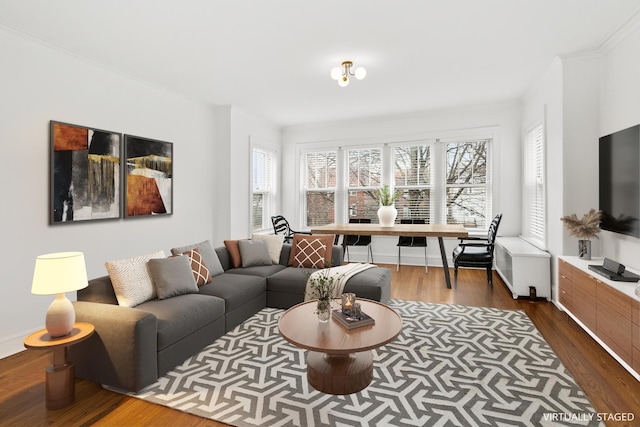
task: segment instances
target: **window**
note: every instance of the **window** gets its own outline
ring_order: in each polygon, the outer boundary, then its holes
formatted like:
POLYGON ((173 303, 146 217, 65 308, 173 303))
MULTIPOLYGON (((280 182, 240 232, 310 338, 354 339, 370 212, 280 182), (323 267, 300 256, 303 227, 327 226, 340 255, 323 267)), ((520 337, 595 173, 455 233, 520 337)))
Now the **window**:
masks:
POLYGON ((337 171, 337 151, 329 151, 325 152, 306 153, 304 159, 304 171, 305 175, 304 182, 305 204, 306 219, 305 224, 308 226, 323 225, 335 222, 335 199, 337 171))
POLYGON ((382 153, 381 149, 352 149, 348 150, 348 182, 347 186, 348 196, 348 212, 349 218, 370 218, 374 223, 378 222, 377 211, 379 207, 379 203, 377 199, 376 192, 381 185, 382 153))
POLYGON ((370 218, 374 224, 378 222, 377 212, 379 205, 376 194, 381 185, 386 183, 402 194, 395 204, 398 211, 397 221, 404 219, 424 219, 426 223, 462 224, 467 228, 486 230, 490 221, 487 217, 491 211, 491 186, 489 168, 490 150, 492 139, 457 140, 444 141, 434 140, 405 143, 391 143, 382 147, 357 147, 324 152, 306 153, 303 158, 305 211, 306 215, 306 226, 322 225, 334 222, 345 222, 352 218, 370 218))
POLYGON ((395 190, 403 194, 395 204, 398 213, 398 219, 424 219, 426 223, 431 223, 430 209, 431 205, 431 192, 432 188, 431 145, 423 145, 397 146, 393 148, 393 167, 395 190))
POLYGON ((276 195, 275 183, 276 159, 276 151, 260 148, 252 148, 252 183, 251 216, 251 227, 252 231, 258 231, 272 228, 270 217, 274 215, 276 195))
POLYGON ((474 141, 454 142, 446 143, 446 179, 445 183, 446 195, 446 224, 462 224, 467 228, 476 228, 485 229, 489 226, 487 222, 488 206, 488 176, 487 172, 488 140, 478 140, 474 141))
POLYGON ((533 244, 544 249, 546 240, 545 219, 545 197, 544 132, 543 124, 540 124, 527 131, 525 139, 524 156, 523 197, 524 205, 523 209, 524 217, 523 237, 528 240, 533 244))

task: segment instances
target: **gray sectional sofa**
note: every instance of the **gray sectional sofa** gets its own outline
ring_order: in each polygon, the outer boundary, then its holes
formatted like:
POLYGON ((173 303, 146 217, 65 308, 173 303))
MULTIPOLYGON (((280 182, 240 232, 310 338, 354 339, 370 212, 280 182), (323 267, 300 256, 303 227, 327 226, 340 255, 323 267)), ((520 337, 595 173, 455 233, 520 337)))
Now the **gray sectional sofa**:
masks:
MULTIPOLYGON (((78 291, 75 307, 77 321, 93 323, 96 332, 91 338, 68 349, 68 359, 75 363, 76 376, 120 389, 137 392, 265 307, 285 309, 303 301, 308 270, 287 266, 292 245, 284 244, 278 264, 233 269, 226 247, 214 248, 224 272, 213 277, 213 281, 200 287, 199 292, 176 296, 166 299, 154 299, 131 308, 119 306, 109 275, 90 280, 87 288, 78 291)), ((359 297, 388 303, 390 296, 391 270, 384 268, 371 268, 355 275, 346 283, 344 292, 353 292, 359 297)), ((332 265, 341 265, 343 261, 343 248, 334 245, 332 255, 332 265)))

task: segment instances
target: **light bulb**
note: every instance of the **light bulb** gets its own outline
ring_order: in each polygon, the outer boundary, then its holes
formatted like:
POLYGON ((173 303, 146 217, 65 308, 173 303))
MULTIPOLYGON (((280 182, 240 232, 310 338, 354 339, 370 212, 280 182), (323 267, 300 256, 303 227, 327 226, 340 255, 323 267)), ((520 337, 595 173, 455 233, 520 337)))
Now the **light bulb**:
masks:
POLYGON ((338 81, 339 86, 344 87, 346 87, 349 83, 349 78, 345 75, 343 75, 338 81))
POLYGON ((355 71, 355 75, 356 79, 361 80, 365 78, 366 76, 366 69, 363 67, 357 67, 355 71))
POLYGON ((331 71, 331 78, 335 80, 339 80, 342 75, 342 69, 339 67, 333 67, 331 71))

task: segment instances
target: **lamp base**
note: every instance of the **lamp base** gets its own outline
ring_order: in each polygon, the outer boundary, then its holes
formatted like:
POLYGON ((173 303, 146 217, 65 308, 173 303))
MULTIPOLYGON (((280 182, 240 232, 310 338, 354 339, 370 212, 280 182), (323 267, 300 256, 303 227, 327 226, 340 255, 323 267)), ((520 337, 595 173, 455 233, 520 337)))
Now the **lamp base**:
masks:
POLYGON ((72 304, 66 297, 64 293, 56 294, 56 297, 49 307, 46 316, 46 321, 45 323, 47 332, 53 337, 61 337, 70 333, 75 322, 75 312, 72 304))

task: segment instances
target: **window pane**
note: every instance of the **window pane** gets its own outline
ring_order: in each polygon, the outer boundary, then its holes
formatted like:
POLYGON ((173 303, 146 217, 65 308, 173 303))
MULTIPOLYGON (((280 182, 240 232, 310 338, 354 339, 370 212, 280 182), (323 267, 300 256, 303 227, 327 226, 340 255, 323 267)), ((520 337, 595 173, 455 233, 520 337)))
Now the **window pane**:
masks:
POLYGON ((306 180, 306 188, 311 189, 334 188, 336 185, 336 152, 321 152, 317 153, 307 153, 306 158, 307 177, 306 180))
POLYGON ((263 207, 264 195, 260 193, 254 193, 252 200, 252 230, 258 230, 263 229, 263 211, 264 211, 263 207))
POLYGON ((486 218, 486 187, 449 187, 447 190, 447 224, 461 224, 468 228, 479 228, 483 229, 487 227, 486 218))
POLYGON ((332 191, 315 191, 306 193, 307 218, 306 222, 307 226, 313 226, 330 224, 335 222, 334 207, 335 193, 332 191))
POLYGON ((378 221, 377 211, 380 205, 376 196, 376 191, 349 191, 348 203, 349 211, 349 218, 368 218, 372 220, 372 223, 377 223, 378 221))
POLYGON ((430 185, 431 170, 430 147, 425 145, 420 146, 394 147, 394 175, 396 187, 403 186, 426 186, 430 185))
POLYGON ((430 223, 430 189, 398 189, 402 192, 402 196, 396 201, 395 206, 398 212, 398 220, 403 219, 424 219, 427 224, 430 223))
POLYGON ((349 187, 379 187, 381 179, 381 168, 382 164, 381 157, 381 149, 356 149, 348 151, 349 171, 349 187))
POLYGON ((485 184, 487 172, 487 140, 456 143, 447 143, 447 171, 446 180, 447 184, 485 184))

